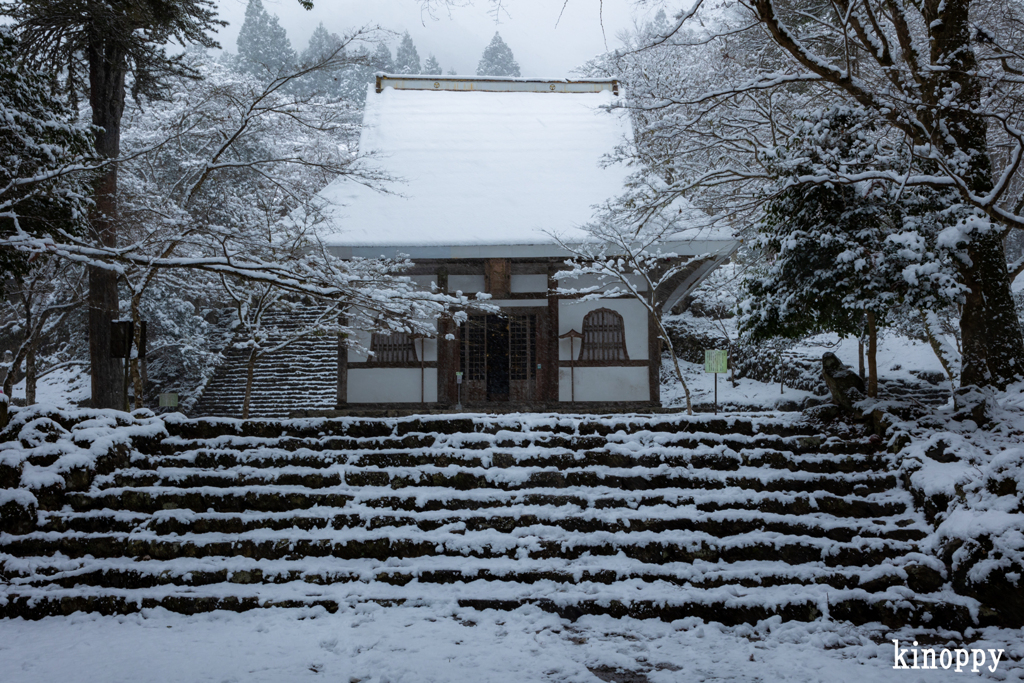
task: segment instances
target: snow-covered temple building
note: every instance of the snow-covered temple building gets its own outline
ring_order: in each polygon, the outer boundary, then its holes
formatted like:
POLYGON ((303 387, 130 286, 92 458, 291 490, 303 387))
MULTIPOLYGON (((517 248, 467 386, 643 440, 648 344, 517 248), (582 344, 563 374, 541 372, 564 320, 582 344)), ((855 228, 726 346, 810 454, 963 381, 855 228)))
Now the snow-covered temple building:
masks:
MULTIPOLYGON (((366 334, 359 349, 342 350, 338 365, 338 409, 444 407, 460 404, 467 409, 536 409, 574 403, 581 409, 640 408, 659 404, 660 342, 642 304, 629 298, 582 302, 552 292, 568 253, 558 245, 588 238, 584 226, 597 206, 621 194, 628 169, 602 160, 631 134, 627 116, 604 109, 620 96, 616 80, 548 80, 380 75, 366 102, 360 150, 374 153, 387 173, 400 180, 389 194, 341 179, 321 193, 331 205, 328 247, 343 258, 408 255, 415 264, 409 273, 419 286, 468 295, 489 294, 501 314, 471 315, 465 326, 442 322, 438 336, 424 339, 404 334, 366 334)), ((678 301, 738 246, 731 234, 719 230, 669 247, 682 258, 692 258, 692 268, 666 292, 656 292, 659 300, 678 301)))

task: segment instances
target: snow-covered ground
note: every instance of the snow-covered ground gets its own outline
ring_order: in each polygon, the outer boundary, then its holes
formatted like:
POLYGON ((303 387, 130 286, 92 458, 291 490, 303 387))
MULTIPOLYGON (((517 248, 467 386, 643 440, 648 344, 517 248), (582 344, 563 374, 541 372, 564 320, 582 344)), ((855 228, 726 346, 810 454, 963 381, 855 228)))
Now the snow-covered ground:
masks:
MULTIPOLYGON (((65 366, 45 375, 37 380, 36 397, 37 403, 53 405, 63 408, 74 408, 91 397, 90 376, 83 366, 65 366)), ((12 397, 16 400, 25 400, 26 384, 24 378, 12 387, 12 397)))
MULTIPOLYGON (((926 343, 896 335, 880 338, 877 358, 879 377, 883 380, 902 380, 912 382, 921 382, 916 373, 945 374, 934 353, 926 343)), ((767 411, 785 403, 801 404, 812 393, 776 383, 766 383, 747 378, 738 378, 734 388, 727 373, 718 377, 718 403, 748 406, 761 406, 767 411)), ((841 339, 835 334, 824 334, 809 338, 793 348, 792 353, 811 358, 819 358, 826 352, 834 352, 845 364, 858 368, 858 345, 854 338, 841 339)), ((703 365, 679 361, 695 404, 713 402, 715 375, 705 373, 703 365)), ((662 403, 668 407, 685 405, 683 391, 666 356, 663 366, 662 403)))
POLYGON ((158 611, 117 618, 82 614, 33 622, 17 620, 0 621, 0 678, 17 683, 138 683, 282 683, 305 680, 371 683, 450 682, 678 683, 695 681, 768 682, 778 681, 879 683, 897 681, 1024 680, 1024 631, 1000 629, 961 633, 890 632, 880 625, 857 627, 825 621, 810 623, 767 621, 757 625, 728 628, 691 619, 671 623, 587 616, 573 623, 531 607, 508 612, 435 608, 365 606, 331 615, 322 610, 262 610, 241 614, 223 612, 189 617, 158 611), (987 664, 977 670, 894 670, 893 637, 909 645, 916 637, 922 646, 1006 650, 993 673, 987 664))
MULTIPOLYGON (((884 379, 915 379, 912 372, 942 373, 942 369, 930 348, 924 343, 903 337, 889 336, 881 339, 878 354, 879 374, 884 379)), ((720 375, 718 379, 719 402, 762 407, 768 411, 783 403, 801 403, 811 393, 773 383, 765 383, 747 378, 738 379, 736 388, 731 385, 728 375, 720 375)), ((75 408, 90 397, 89 376, 82 368, 73 366, 57 370, 40 379, 37 386, 37 402, 64 408, 75 408)), ((831 351, 852 367, 857 367, 857 342, 849 338, 841 340, 834 335, 819 335, 795 348, 794 352, 817 358, 826 351, 831 351)), ((702 365, 680 361, 694 403, 711 403, 714 395, 714 375, 705 373, 702 365)), ((662 402, 667 407, 677 407, 684 404, 683 392, 666 358, 663 369, 662 402)), ((13 387, 13 396, 16 400, 25 398, 25 383, 23 379, 13 387)))

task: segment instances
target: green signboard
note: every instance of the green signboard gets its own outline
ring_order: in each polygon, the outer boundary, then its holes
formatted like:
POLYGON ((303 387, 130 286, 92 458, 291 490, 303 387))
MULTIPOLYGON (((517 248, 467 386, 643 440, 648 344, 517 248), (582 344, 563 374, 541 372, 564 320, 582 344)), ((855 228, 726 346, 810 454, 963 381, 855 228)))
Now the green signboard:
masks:
POLYGON ((728 351, 723 349, 714 349, 710 350, 705 350, 705 373, 726 373, 728 370, 728 351))

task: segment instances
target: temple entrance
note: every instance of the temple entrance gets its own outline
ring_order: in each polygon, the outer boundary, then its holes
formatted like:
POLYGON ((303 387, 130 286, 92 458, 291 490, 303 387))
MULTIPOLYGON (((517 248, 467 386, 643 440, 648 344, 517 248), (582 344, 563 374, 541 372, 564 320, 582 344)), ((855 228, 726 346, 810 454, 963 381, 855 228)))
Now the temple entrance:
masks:
POLYGON ((495 315, 490 315, 485 318, 486 332, 486 400, 492 402, 507 402, 509 398, 509 319, 495 315))
POLYGON ((460 368, 463 373, 463 397, 467 403, 482 402, 530 402, 536 400, 537 376, 537 314, 510 313, 502 315, 470 316, 462 331, 460 347, 460 368))

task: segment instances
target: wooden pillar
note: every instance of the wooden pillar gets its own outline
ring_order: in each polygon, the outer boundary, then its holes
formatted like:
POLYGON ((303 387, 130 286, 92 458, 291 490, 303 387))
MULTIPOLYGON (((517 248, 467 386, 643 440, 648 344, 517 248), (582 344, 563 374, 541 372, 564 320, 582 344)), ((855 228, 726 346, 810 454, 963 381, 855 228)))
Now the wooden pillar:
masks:
MULTIPOLYGON (((459 362, 458 329, 452 319, 445 317, 438 319, 437 356, 437 400, 439 405, 453 406, 456 402, 456 382, 455 373, 458 369, 459 362), (450 334, 454 339, 449 339, 450 334)), ((440 291, 444 293, 448 293, 448 269, 442 266, 438 269, 436 283, 440 291)))
POLYGON ((545 388, 543 399, 556 404, 559 400, 559 376, 560 372, 559 345, 559 298, 554 292, 558 285, 558 281, 553 277, 558 270, 557 264, 553 264, 549 267, 548 278, 548 312, 547 316, 548 334, 546 341, 545 388))
POLYGON ((338 334, 337 382, 337 409, 343 409, 347 404, 348 348, 344 334, 338 334))
POLYGON ((648 367, 650 400, 660 407, 660 374, 662 342, 659 335, 659 331, 657 323, 653 314, 648 314, 648 367))
POLYGON ((437 387, 438 403, 442 405, 455 405, 457 398, 456 375, 459 365, 458 329, 451 318, 443 318, 439 320, 437 359, 437 387), (447 339, 450 334, 454 339, 447 339))
POLYGON ((486 291, 491 294, 494 299, 503 299, 508 297, 511 291, 511 264, 509 259, 487 259, 485 265, 485 281, 486 291))

